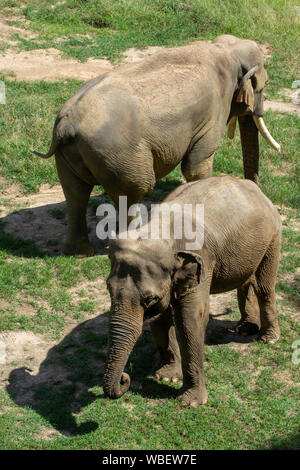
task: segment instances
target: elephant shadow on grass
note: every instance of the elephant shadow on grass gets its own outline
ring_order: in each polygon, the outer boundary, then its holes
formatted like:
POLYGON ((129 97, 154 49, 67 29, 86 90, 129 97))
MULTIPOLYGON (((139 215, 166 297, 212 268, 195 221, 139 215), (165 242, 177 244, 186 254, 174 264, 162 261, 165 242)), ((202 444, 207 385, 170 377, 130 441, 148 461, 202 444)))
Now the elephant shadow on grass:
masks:
MULTIPOLYGON (((105 365, 107 341, 108 315, 105 313, 80 324, 73 329, 57 344, 45 351, 45 357, 33 370, 23 366, 11 370, 7 382, 6 388, 12 400, 21 407, 28 407, 34 410, 51 424, 57 431, 66 436, 72 436, 90 433, 99 427, 96 421, 89 421, 78 425, 75 416, 96 400, 102 400, 100 407, 107 407, 107 399, 103 396, 102 383, 105 365)), ((138 393, 146 386, 145 395, 149 397, 151 388, 157 389, 154 395, 164 399, 172 395, 172 391, 167 387, 147 378, 152 371, 155 352, 155 347, 149 327, 145 325, 144 330, 129 358, 126 369, 134 378, 131 385, 131 391, 138 393)))
MULTIPOLYGON (((28 258, 32 258, 48 256, 62 256, 64 253, 64 248, 67 226, 66 203, 64 201, 54 203, 39 205, 32 207, 17 209, 5 216, 0 218, 0 249, 5 250, 14 256, 20 256, 28 258)), ((90 239, 95 249, 96 254, 101 255, 106 252, 105 246, 106 242, 97 238, 96 233, 96 226, 100 219, 96 215, 96 209, 99 204, 107 201, 107 196, 94 196, 90 198, 87 214, 87 222, 90 239)), ((29 205, 39 203, 35 200, 31 201, 30 196, 28 200, 29 205)))
MULTIPOLYGON (((85 434, 93 431, 98 428, 98 423, 93 420, 77 425, 76 414, 96 400, 101 400, 100 407, 106 407, 108 399, 104 398, 102 387, 102 379, 104 374, 107 342, 108 320, 108 314, 103 314, 79 324, 73 329, 57 344, 53 346, 46 352, 46 356, 34 371, 24 367, 19 367, 11 371, 8 379, 7 390, 13 401, 20 406, 32 408, 45 419, 50 422, 53 427, 63 435, 70 436, 85 434)), ((130 390, 148 399, 173 399, 178 395, 181 383, 173 384, 158 382, 153 376, 157 354, 149 325, 145 323, 142 334, 129 357, 125 370, 131 375, 132 380, 130 390)), ((211 318, 208 327, 208 345, 228 342, 227 321, 217 320, 211 318), (217 336, 212 333, 211 326, 214 331, 217 323, 217 336), (223 329, 223 341, 221 335, 223 329)), ((239 341, 240 337, 231 333, 231 341, 239 341)), ((243 338, 245 342, 249 342, 250 338, 243 338)))
MULTIPOLYGON (((63 255, 67 226, 66 204, 62 190, 57 187, 52 188, 41 189, 39 193, 19 197, 14 200, 15 207, 22 206, 2 217, 0 211, 0 248, 15 256, 20 256, 30 258, 49 256, 59 256, 63 255)), ((87 223, 90 240, 95 250, 95 255, 102 255, 107 253, 107 240, 100 240, 96 234, 96 226, 100 219, 96 215, 97 208, 100 204, 113 202, 107 194, 101 194, 99 195, 90 197, 87 213, 87 223)), ((177 180, 163 181, 157 181, 155 188, 147 194, 143 202, 149 209, 151 203, 158 203, 173 189, 181 183, 177 180)))

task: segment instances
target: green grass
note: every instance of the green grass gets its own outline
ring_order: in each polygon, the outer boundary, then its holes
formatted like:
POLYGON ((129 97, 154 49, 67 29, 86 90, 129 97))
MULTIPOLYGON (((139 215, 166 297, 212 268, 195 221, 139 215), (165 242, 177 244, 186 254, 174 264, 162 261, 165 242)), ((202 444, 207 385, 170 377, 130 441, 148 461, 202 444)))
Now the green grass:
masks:
POLYGON ((269 44, 273 55, 267 62, 270 79, 269 92, 275 95, 281 87, 290 87, 293 80, 297 79, 297 60, 300 23, 295 8, 297 0, 238 0, 228 3, 221 0, 104 0, 100 2, 96 0, 85 1, 69 0, 63 2, 40 0, 19 1, 1 0, 0 4, 6 14, 12 15, 10 23, 24 28, 24 22, 15 20, 13 14, 26 19, 28 23, 26 27, 33 30, 38 36, 33 39, 25 39, 15 33, 11 39, 19 40, 19 47, 28 50, 52 47, 59 49, 66 55, 71 56, 83 61, 90 57, 106 57, 111 60, 119 58, 123 51, 131 47, 142 48, 152 45, 174 46, 184 44, 193 40, 211 39, 220 34, 231 34, 269 44))
POLYGON ((9 81, 4 80, 6 84, 7 105, 1 107, 0 122, 0 134, 6 137, 0 140, 0 156, 1 174, 11 182, 19 182, 26 191, 35 191, 44 181, 54 185, 58 181, 54 158, 46 162, 30 153, 30 149, 38 150, 47 146, 51 139, 52 129, 56 115, 64 102, 80 87, 81 82, 73 80, 57 83, 48 83, 44 82, 32 83, 9 81))
POLYGON ((38 250, 32 242, 28 242, 4 232, 0 226, 0 297, 7 306, 0 308, 0 331, 7 330, 29 330, 45 334, 58 339, 69 320, 83 320, 87 314, 91 315, 97 313, 97 303, 91 296, 88 291, 81 292, 81 296, 86 298, 74 299, 69 289, 85 281, 93 281, 99 277, 106 277, 109 272, 109 262, 107 257, 98 256, 94 258, 81 260, 67 256, 50 257, 38 250), (35 314, 29 316, 22 312, 22 306, 24 302, 32 306, 35 314), (6 262, 9 257, 10 263, 6 262))
MULTIPOLYGON (((206 346, 206 380, 209 393, 208 405, 195 410, 182 408, 176 400, 177 385, 158 384, 150 375, 153 357, 155 350, 150 334, 146 333, 141 337, 130 358, 128 370, 134 379, 132 390, 118 401, 104 399, 100 380, 91 366, 91 361, 103 359, 102 351, 107 337, 83 334, 75 340, 67 337, 51 353, 54 364, 64 369, 69 384, 51 383, 39 386, 27 384, 34 393, 35 403, 31 406, 16 407, 14 388, 0 392, 0 408, 6 410, 0 417, 0 440, 2 448, 25 449, 238 449, 299 448, 297 404, 298 400, 297 373, 291 361, 291 322, 282 316, 283 339, 273 347, 252 343, 247 356, 231 349, 229 345, 206 346), (43 440, 38 433, 45 429, 57 431, 51 439, 43 440), (288 382, 281 382, 280 374, 290 377, 288 382), (72 347, 72 355, 67 353, 72 347)), ((40 373, 45 372, 51 364, 50 355, 40 368, 40 373)), ((18 379, 28 378, 29 374, 24 372, 18 379)))

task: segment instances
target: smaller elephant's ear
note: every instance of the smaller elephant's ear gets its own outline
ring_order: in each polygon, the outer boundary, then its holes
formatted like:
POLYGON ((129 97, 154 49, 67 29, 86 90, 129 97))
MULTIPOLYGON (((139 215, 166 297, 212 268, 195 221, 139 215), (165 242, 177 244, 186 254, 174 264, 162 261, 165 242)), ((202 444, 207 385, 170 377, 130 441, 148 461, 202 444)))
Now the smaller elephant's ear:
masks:
POLYGON ((200 284, 200 281, 205 279, 204 263, 202 257, 198 254, 186 251, 180 251, 175 254, 175 269, 173 279, 173 290, 177 297, 184 296, 187 292, 196 287, 200 284))
POLYGON ((254 110, 254 92, 252 84, 251 77, 255 74, 258 69, 258 66, 255 66, 246 73, 241 80, 238 90, 236 101, 237 102, 246 104, 253 113, 254 110))

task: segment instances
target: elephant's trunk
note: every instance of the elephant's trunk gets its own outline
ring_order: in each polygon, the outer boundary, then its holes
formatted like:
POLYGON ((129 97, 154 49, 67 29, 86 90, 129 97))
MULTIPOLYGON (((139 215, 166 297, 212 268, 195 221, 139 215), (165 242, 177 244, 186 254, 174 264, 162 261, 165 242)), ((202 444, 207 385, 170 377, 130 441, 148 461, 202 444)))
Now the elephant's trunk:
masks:
POLYGON ((259 153, 259 136, 257 127, 254 122, 252 115, 247 115, 238 117, 239 123, 243 156, 244 174, 245 178, 253 181, 258 184, 259 153))
POLYGON ((127 309, 124 304, 121 306, 113 306, 110 318, 108 349, 107 360, 103 386, 104 390, 104 394, 110 398, 120 398, 128 389, 130 385, 130 379, 129 375, 123 372, 125 366, 129 356, 136 342, 142 331, 143 317, 144 312, 141 306, 135 307, 134 312, 131 306, 127 305, 127 309))

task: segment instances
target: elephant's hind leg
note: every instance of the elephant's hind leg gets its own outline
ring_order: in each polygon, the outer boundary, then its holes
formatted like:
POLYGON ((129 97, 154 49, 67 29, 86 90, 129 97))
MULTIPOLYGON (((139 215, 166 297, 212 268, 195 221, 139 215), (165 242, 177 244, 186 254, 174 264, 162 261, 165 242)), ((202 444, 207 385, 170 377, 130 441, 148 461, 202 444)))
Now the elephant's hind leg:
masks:
POLYGON ((261 340, 266 343, 274 343, 280 338, 280 330, 276 305, 276 299, 275 288, 278 269, 280 256, 281 236, 279 233, 273 240, 268 249, 256 272, 256 281, 257 279, 256 292, 260 308, 261 328, 259 335, 261 340))
POLYGON ((93 186, 88 184, 75 175, 60 155, 56 155, 56 164, 59 177, 64 193, 66 199, 67 207, 68 226, 66 242, 65 253, 71 255, 75 255, 79 257, 90 256, 94 256, 94 250, 89 241, 88 236, 86 218, 86 213, 88 202, 93 186))
POLYGON ((236 332, 243 336, 252 335, 258 333, 260 327, 259 308, 258 301, 254 289, 253 284, 249 282, 249 283, 237 289, 238 299, 239 308, 241 313, 241 318, 236 327, 236 332))

